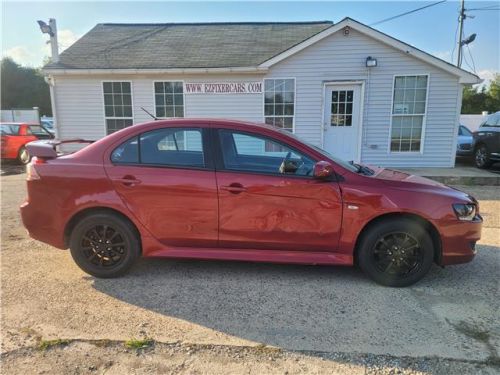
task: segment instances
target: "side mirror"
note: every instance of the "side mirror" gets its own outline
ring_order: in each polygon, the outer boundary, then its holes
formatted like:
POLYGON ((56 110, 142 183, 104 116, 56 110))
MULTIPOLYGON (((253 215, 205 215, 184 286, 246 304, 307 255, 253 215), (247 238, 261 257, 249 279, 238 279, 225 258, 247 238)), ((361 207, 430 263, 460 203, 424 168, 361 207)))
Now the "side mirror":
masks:
POLYGON ((329 180, 333 178, 335 174, 334 169, 331 163, 324 161, 318 161, 314 166, 313 172, 313 176, 315 179, 322 180, 329 180))

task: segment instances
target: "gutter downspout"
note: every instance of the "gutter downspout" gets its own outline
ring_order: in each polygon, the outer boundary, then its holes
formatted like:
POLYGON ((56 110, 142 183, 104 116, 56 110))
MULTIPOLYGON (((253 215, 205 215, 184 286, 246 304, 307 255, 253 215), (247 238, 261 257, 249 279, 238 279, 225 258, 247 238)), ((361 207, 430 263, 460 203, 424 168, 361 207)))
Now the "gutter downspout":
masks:
POLYGON ((55 87, 54 89, 55 83, 55 79, 53 76, 49 75, 45 77, 45 80, 49 86, 51 102, 51 105, 53 121, 54 126, 55 136, 58 139, 60 139, 60 134, 58 120, 56 110, 55 87))

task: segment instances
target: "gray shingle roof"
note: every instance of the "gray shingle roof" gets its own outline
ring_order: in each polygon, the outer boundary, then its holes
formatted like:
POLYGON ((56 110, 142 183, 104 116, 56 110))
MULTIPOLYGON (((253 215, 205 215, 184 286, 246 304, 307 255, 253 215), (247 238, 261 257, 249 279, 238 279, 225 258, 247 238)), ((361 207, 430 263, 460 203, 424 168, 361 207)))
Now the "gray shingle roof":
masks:
POLYGON ((331 21, 313 22, 271 23, 208 23, 186 24, 98 24, 86 34, 61 54, 59 63, 46 65, 45 68, 88 69, 121 69, 134 68, 139 69, 244 67, 256 66, 331 26, 331 21))

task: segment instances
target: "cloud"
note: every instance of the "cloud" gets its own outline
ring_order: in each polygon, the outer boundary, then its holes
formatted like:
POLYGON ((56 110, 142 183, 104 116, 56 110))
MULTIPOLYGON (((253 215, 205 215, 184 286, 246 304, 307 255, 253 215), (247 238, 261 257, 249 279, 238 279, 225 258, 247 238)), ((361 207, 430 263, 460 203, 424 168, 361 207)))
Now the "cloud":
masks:
POLYGON ((496 70, 492 69, 485 69, 477 72, 477 74, 483 81, 482 83, 477 86, 481 88, 484 86, 488 87, 493 79, 495 74, 496 74, 500 73, 496 70))
MULTIPOLYGON (((60 53, 72 45, 75 41, 79 39, 79 36, 78 36, 72 31, 68 29, 64 29, 62 30, 58 30, 57 36, 58 34, 59 53, 60 53)), ((48 56, 52 55, 51 54, 50 44, 46 44, 43 48, 43 53, 48 56)))
POLYGON ((9 57, 19 64, 24 65, 32 65, 33 61, 34 54, 27 49, 26 47, 22 46, 16 46, 11 48, 10 48, 2 52, 2 57, 9 57))
POLYGON ((61 52, 66 49, 79 39, 79 36, 78 36, 72 31, 68 29, 66 29, 58 31, 58 40, 60 52, 61 52))

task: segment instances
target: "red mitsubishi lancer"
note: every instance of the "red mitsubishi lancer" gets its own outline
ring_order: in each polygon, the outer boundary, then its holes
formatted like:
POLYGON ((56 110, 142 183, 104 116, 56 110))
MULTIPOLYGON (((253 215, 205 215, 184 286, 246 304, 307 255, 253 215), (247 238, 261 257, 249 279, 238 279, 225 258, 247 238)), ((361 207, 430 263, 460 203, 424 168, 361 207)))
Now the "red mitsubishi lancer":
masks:
POLYGON ((123 275, 140 256, 149 257, 232 260, 286 263, 358 266, 371 278, 380 284, 399 287, 413 284, 425 276, 433 264, 449 265, 471 261, 475 254, 475 244, 480 238, 482 222, 477 201, 470 195, 424 178, 397 171, 342 161, 314 146, 306 144, 287 132, 269 126, 226 120, 200 119, 176 119, 140 124, 123 129, 68 155, 57 154, 55 149, 62 141, 35 141, 26 146, 35 159, 28 166, 28 197, 21 207, 22 219, 31 237, 61 249, 69 248, 73 259, 82 270, 97 277, 108 278, 123 275))

